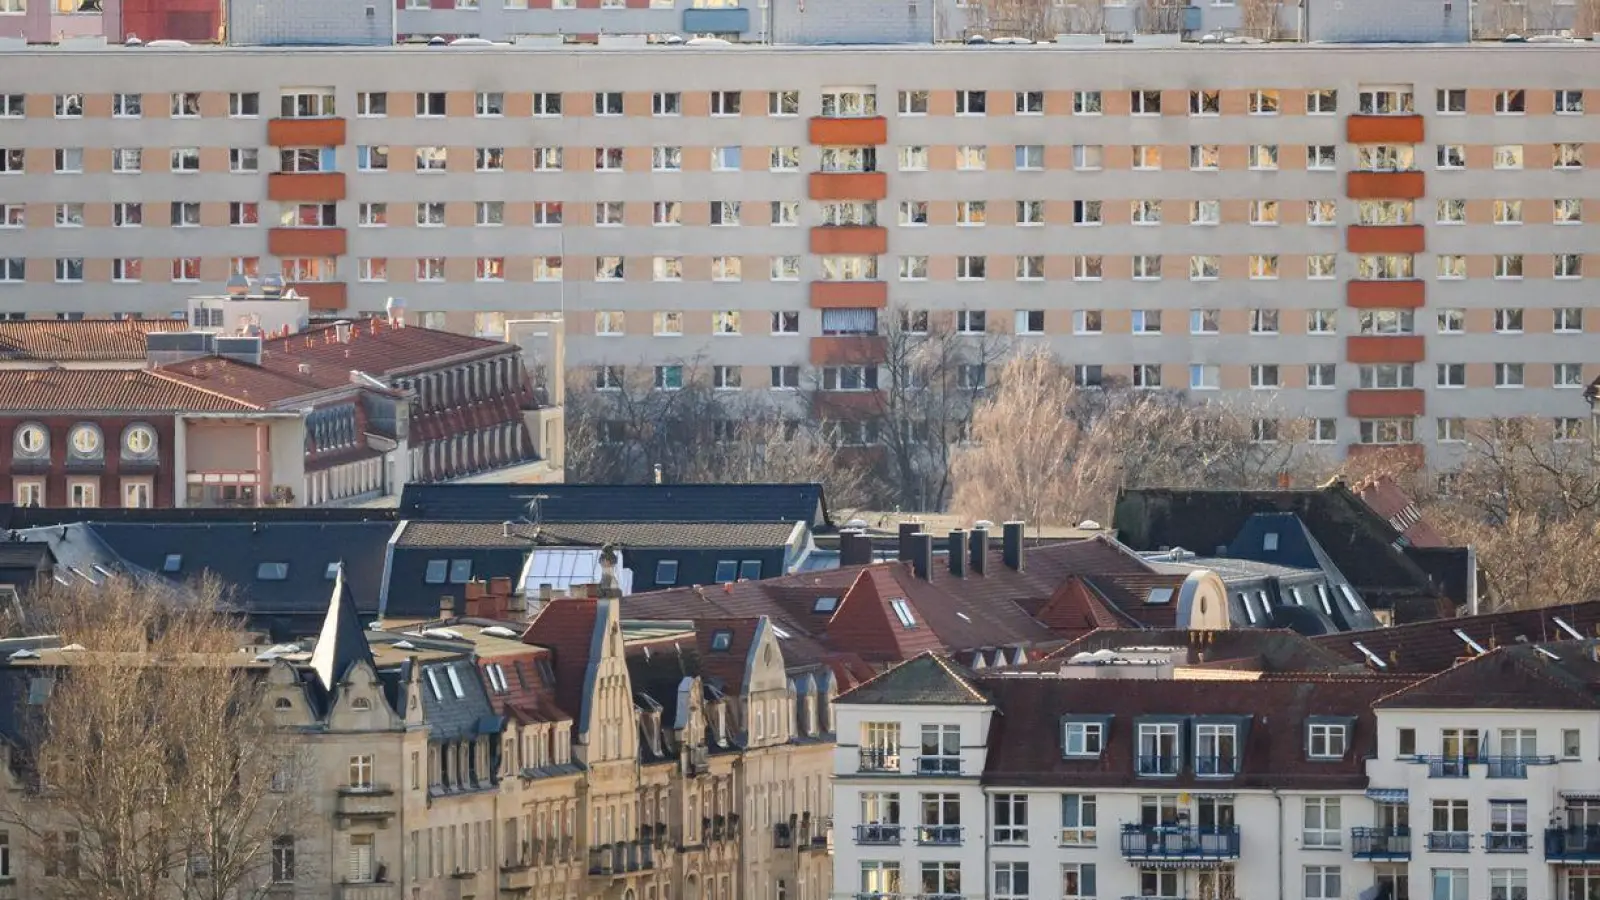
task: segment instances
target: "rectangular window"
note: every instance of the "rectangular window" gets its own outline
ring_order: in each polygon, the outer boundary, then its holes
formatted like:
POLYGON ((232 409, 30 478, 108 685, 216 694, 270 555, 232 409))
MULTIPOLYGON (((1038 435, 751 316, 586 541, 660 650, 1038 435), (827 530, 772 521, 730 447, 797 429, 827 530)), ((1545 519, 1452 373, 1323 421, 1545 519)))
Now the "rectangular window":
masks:
POLYGON ((986 115, 987 99, 987 91, 975 90, 957 90, 956 95, 956 115, 981 116, 986 115))
POLYGON ((1019 793, 1002 793, 993 795, 993 841, 998 844, 1026 844, 1028 840, 1028 795, 1019 793))
POLYGON ((1303 820, 1302 845, 1308 848, 1338 848, 1342 846, 1343 833, 1340 798, 1336 797, 1308 797, 1303 799, 1303 820))
POLYGON ((994 864, 992 883, 993 889, 989 896, 993 900, 1026 900, 1029 896, 1029 864, 1025 862, 998 862, 994 864))
POLYGON ((1325 865, 1309 865, 1304 867, 1304 900, 1336 900, 1341 896, 1342 886, 1341 870, 1339 866, 1325 865))

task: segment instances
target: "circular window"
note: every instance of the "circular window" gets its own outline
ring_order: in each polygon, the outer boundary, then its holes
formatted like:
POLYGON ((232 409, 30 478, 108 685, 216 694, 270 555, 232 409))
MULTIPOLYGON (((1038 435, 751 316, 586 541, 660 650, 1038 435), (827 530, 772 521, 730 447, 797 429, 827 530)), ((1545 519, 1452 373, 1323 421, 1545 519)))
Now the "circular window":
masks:
POLYGON ((89 456, 98 454, 101 446, 101 437, 98 429, 90 425, 79 425, 74 427, 70 435, 71 445, 74 452, 83 456, 89 456))
POLYGON ((22 426, 18 431, 17 440, 17 445, 20 451, 30 455, 42 454, 48 449, 48 432, 40 425, 31 423, 22 426))
POLYGON ((141 456, 151 453, 154 449, 156 437, 154 430, 149 425, 131 425, 127 430, 124 437, 124 448, 130 455, 141 456))

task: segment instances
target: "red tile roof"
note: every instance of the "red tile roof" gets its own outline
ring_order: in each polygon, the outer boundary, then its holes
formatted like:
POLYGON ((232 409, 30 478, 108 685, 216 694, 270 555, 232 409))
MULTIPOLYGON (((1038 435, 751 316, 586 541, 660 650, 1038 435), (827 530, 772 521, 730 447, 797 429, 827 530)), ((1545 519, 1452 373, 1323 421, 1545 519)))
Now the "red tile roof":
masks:
POLYGON ((1043 624, 1062 637, 1075 638, 1100 628, 1118 628, 1132 624, 1131 619, 1122 615, 1082 578, 1075 575, 1067 578, 1050 599, 1035 615, 1043 624))
POLYGON ((1542 645, 1549 657, 1527 645, 1504 646, 1433 675, 1386 698, 1377 705, 1381 708, 1444 709, 1584 710, 1600 708, 1595 689, 1600 670, 1590 642, 1567 641, 1542 645))
POLYGON ((267 369, 294 376, 324 387, 332 387, 349 382, 349 372, 358 370, 373 376, 398 375, 416 369, 424 369, 452 360, 490 357, 515 350, 513 346, 502 342, 419 327, 395 328, 377 319, 367 319, 351 325, 352 336, 348 343, 339 343, 334 326, 316 328, 294 335, 272 338, 265 342, 262 366, 267 369), (300 366, 309 366, 310 372, 304 372, 300 366))
POLYGON ((708 618, 695 620, 696 648, 702 676, 716 681, 726 694, 742 694, 747 671, 747 660, 761 622, 760 618, 708 618), (727 648, 720 650, 712 649, 716 634, 722 631, 728 632, 729 642, 727 648))
POLYGON ((1451 546, 1445 537, 1429 522, 1423 518, 1414 500, 1403 491, 1390 477, 1376 477, 1355 486, 1355 491, 1363 502, 1375 512, 1387 520, 1405 539, 1410 546, 1439 548, 1451 546))
MULTIPOLYGON (((920 603, 912 599, 914 575, 905 567, 877 565, 863 568, 841 598, 838 607, 828 621, 825 632, 830 646, 853 653, 870 662, 889 662, 906 660, 926 651, 941 652, 945 649, 920 603), (895 601, 905 605, 903 614, 909 618, 910 625, 900 620, 900 614, 890 605, 895 601)), ((941 598, 924 594, 924 600, 932 608, 938 605, 941 598)))
POLYGON ((1459 631, 1487 650, 1502 645, 1518 644, 1521 638, 1534 643, 1573 638, 1555 620, 1560 619, 1585 637, 1600 634, 1600 600, 1565 605, 1417 622, 1385 628, 1324 635, 1313 638, 1314 642, 1355 662, 1370 665, 1368 658, 1355 646, 1358 642, 1383 661, 1390 672, 1432 673, 1446 670, 1461 660, 1478 654, 1455 632, 1459 631))
POLYGON ((32 320, 0 322, 0 361, 19 362, 68 362, 97 361, 137 362, 147 359, 145 334, 152 332, 181 332, 190 329, 185 320, 165 319, 89 320, 76 321, 32 320))
POLYGON ((261 410, 262 404, 237 398, 151 370, 78 369, 0 370, 0 410, 13 413, 86 412, 244 412, 261 410))
MULTIPOLYGON (((322 392, 333 386, 319 384, 304 376, 286 374, 220 357, 205 357, 160 367, 157 371, 171 378, 201 387, 251 403, 268 406, 295 398, 322 392)), ((351 388, 347 373, 343 385, 351 388)))
POLYGON ((546 603, 529 625, 522 637, 523 642, 548 648, 551 654, 555 683, 554 698, 557 706, 575 720, 582 720, 586 681, 595 632, 601 620, 600 600, 591 598, 559 598, 546 603))

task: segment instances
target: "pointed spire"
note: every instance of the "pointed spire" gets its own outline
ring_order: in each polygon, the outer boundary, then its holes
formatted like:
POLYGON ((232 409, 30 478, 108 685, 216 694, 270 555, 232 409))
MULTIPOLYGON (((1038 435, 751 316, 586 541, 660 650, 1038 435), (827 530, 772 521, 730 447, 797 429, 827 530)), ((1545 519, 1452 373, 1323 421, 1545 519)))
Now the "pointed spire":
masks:
POLYGON ((329 607, 311 659, 311 665, 325 690, 332 692, 336 684, 343 679, 354 664, 363 660, 372 665, 373 659, 370 648, 358 618, 353 594, 346 582, 342 560, 338 566, 329 607))

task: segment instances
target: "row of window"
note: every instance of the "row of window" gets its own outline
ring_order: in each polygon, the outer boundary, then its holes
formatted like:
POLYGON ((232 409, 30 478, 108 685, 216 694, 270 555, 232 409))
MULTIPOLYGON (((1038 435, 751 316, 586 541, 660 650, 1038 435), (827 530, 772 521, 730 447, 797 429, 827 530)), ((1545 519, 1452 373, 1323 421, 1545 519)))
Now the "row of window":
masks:
MULTIPOLYGON (((981 116, 989 113, 992 100, 1009 101, 1015 115, 1046 115, 1045 90, 997 91, 967 89, 954 91, 955 114, 981 116)), ((825 118, 878 115, 878 93, 870 88, 823 88, 818 109, 825 118)), ((1417 108, 1410 87, 1371 87, 1357 90, 1356 112, 1365 115, 1414 114, 1417 108)), ((288 91, 280 95, 280 116, 287 118, 320 118, 338 115, 332 87, 288 91)), ((708 113, 717 117, 746 115, 744 90, 707 91, 708 113)), ((1158 115, 1185 109, 1163 110, 1165 90, 1139 88, 1126 93, 1132 115, 1158 115)), ((1187 115, 1199 117, 1223 115, 1222 91, 1214 89, 1187 90, 1187 115)), ((1279 89, 1246 90, 1246 114, 1268 116, 1287 111, 1279 89)), ((799 116, 801 93, 797 90, 750 92, 755 98, 764 93, 768 116, 799 116)), ((1490 91, 1495 115, 1522 115, 1528 111, 1527 92, 1521 88, 1490 91)), ((1338 92, 1333 89, 1305 90, 1302 112, 1308 115, 1332 115, 1338 112, 1338 92)), ((196 118, 202 115, 199 92, 177 92, 166 95, 170 118, 196 118)), ((411 93, 415 117, 446 117, 446 91, 411 93)), ((927 115, 931 104, 928 90, 897 91, 895 110, 901 116, 927 115)), ((1446 88, 1435 90, 1436 114, 1466 114, 1468 89, 1446 88)), ((1105 110, 1105 92, 1097 90, 1075 90, 1072 94, 1072 115, 1099 115, 1105 110)), ((356 115, 381 118, 389 114, 389 92, 358 92, 356 115)), ((506 113, 505 92, 476 92, 472 114, 478 117, 502 117, 506 113)), ((1583 89, 1556 89, 1552 111, 1559 115, 1579 115, 1585 112, 1583 89)), ((142 118, 146 95, 137 93, 113 93, 113 117, 142 118)), ((260 114, 259 92, 229 93, 229 117, 253 118, 260 114)), ((56 118, 82 118, 86 106, 83 93, 54 94, 53 109, 56 118)), ((652 116, 683 115, 683 92, 664 91, 651 94, 652 116)), ((624 115, 623 91, 592 92, 593 113, 597 116, 624 115)), ((534 116, 560 116, 564 111, 564 95, 558 92, 533 92, 534 116)), ((25 94, 0 94, 0 118, 24 116, 25 94)))
MULTIPOLYGON (((101 504, 101 479, 97 477, 67 477, 66 482, 66 505, 73 508, 98 508, 101 504)), ((18 506, 43 506, 56 505, 48 498, 47 479, 39 477, 14 477, 12 481, 12 502, 18 506)), ((154 480, 145 476, 120 479, 121 506, 125 508, 151 508, 153 504, 154 480)))
MULTIPOLYGON (((51 451, 50 431, 45 425, 27 421, 14 430, 13 451, 16 458, 40 460, 49 458, 51 451)), ((78 460, 95 460, 103 458, 105 451, 103 434, 100 427, 92 423, 78 423, 69 428, 67 450, 70 458, 78 460)), ((157 435, 153 427, 144 423, 134 423, 123 428, 120 443, 122 457, 130 459, 147 459, 156 455, 157 435)))

